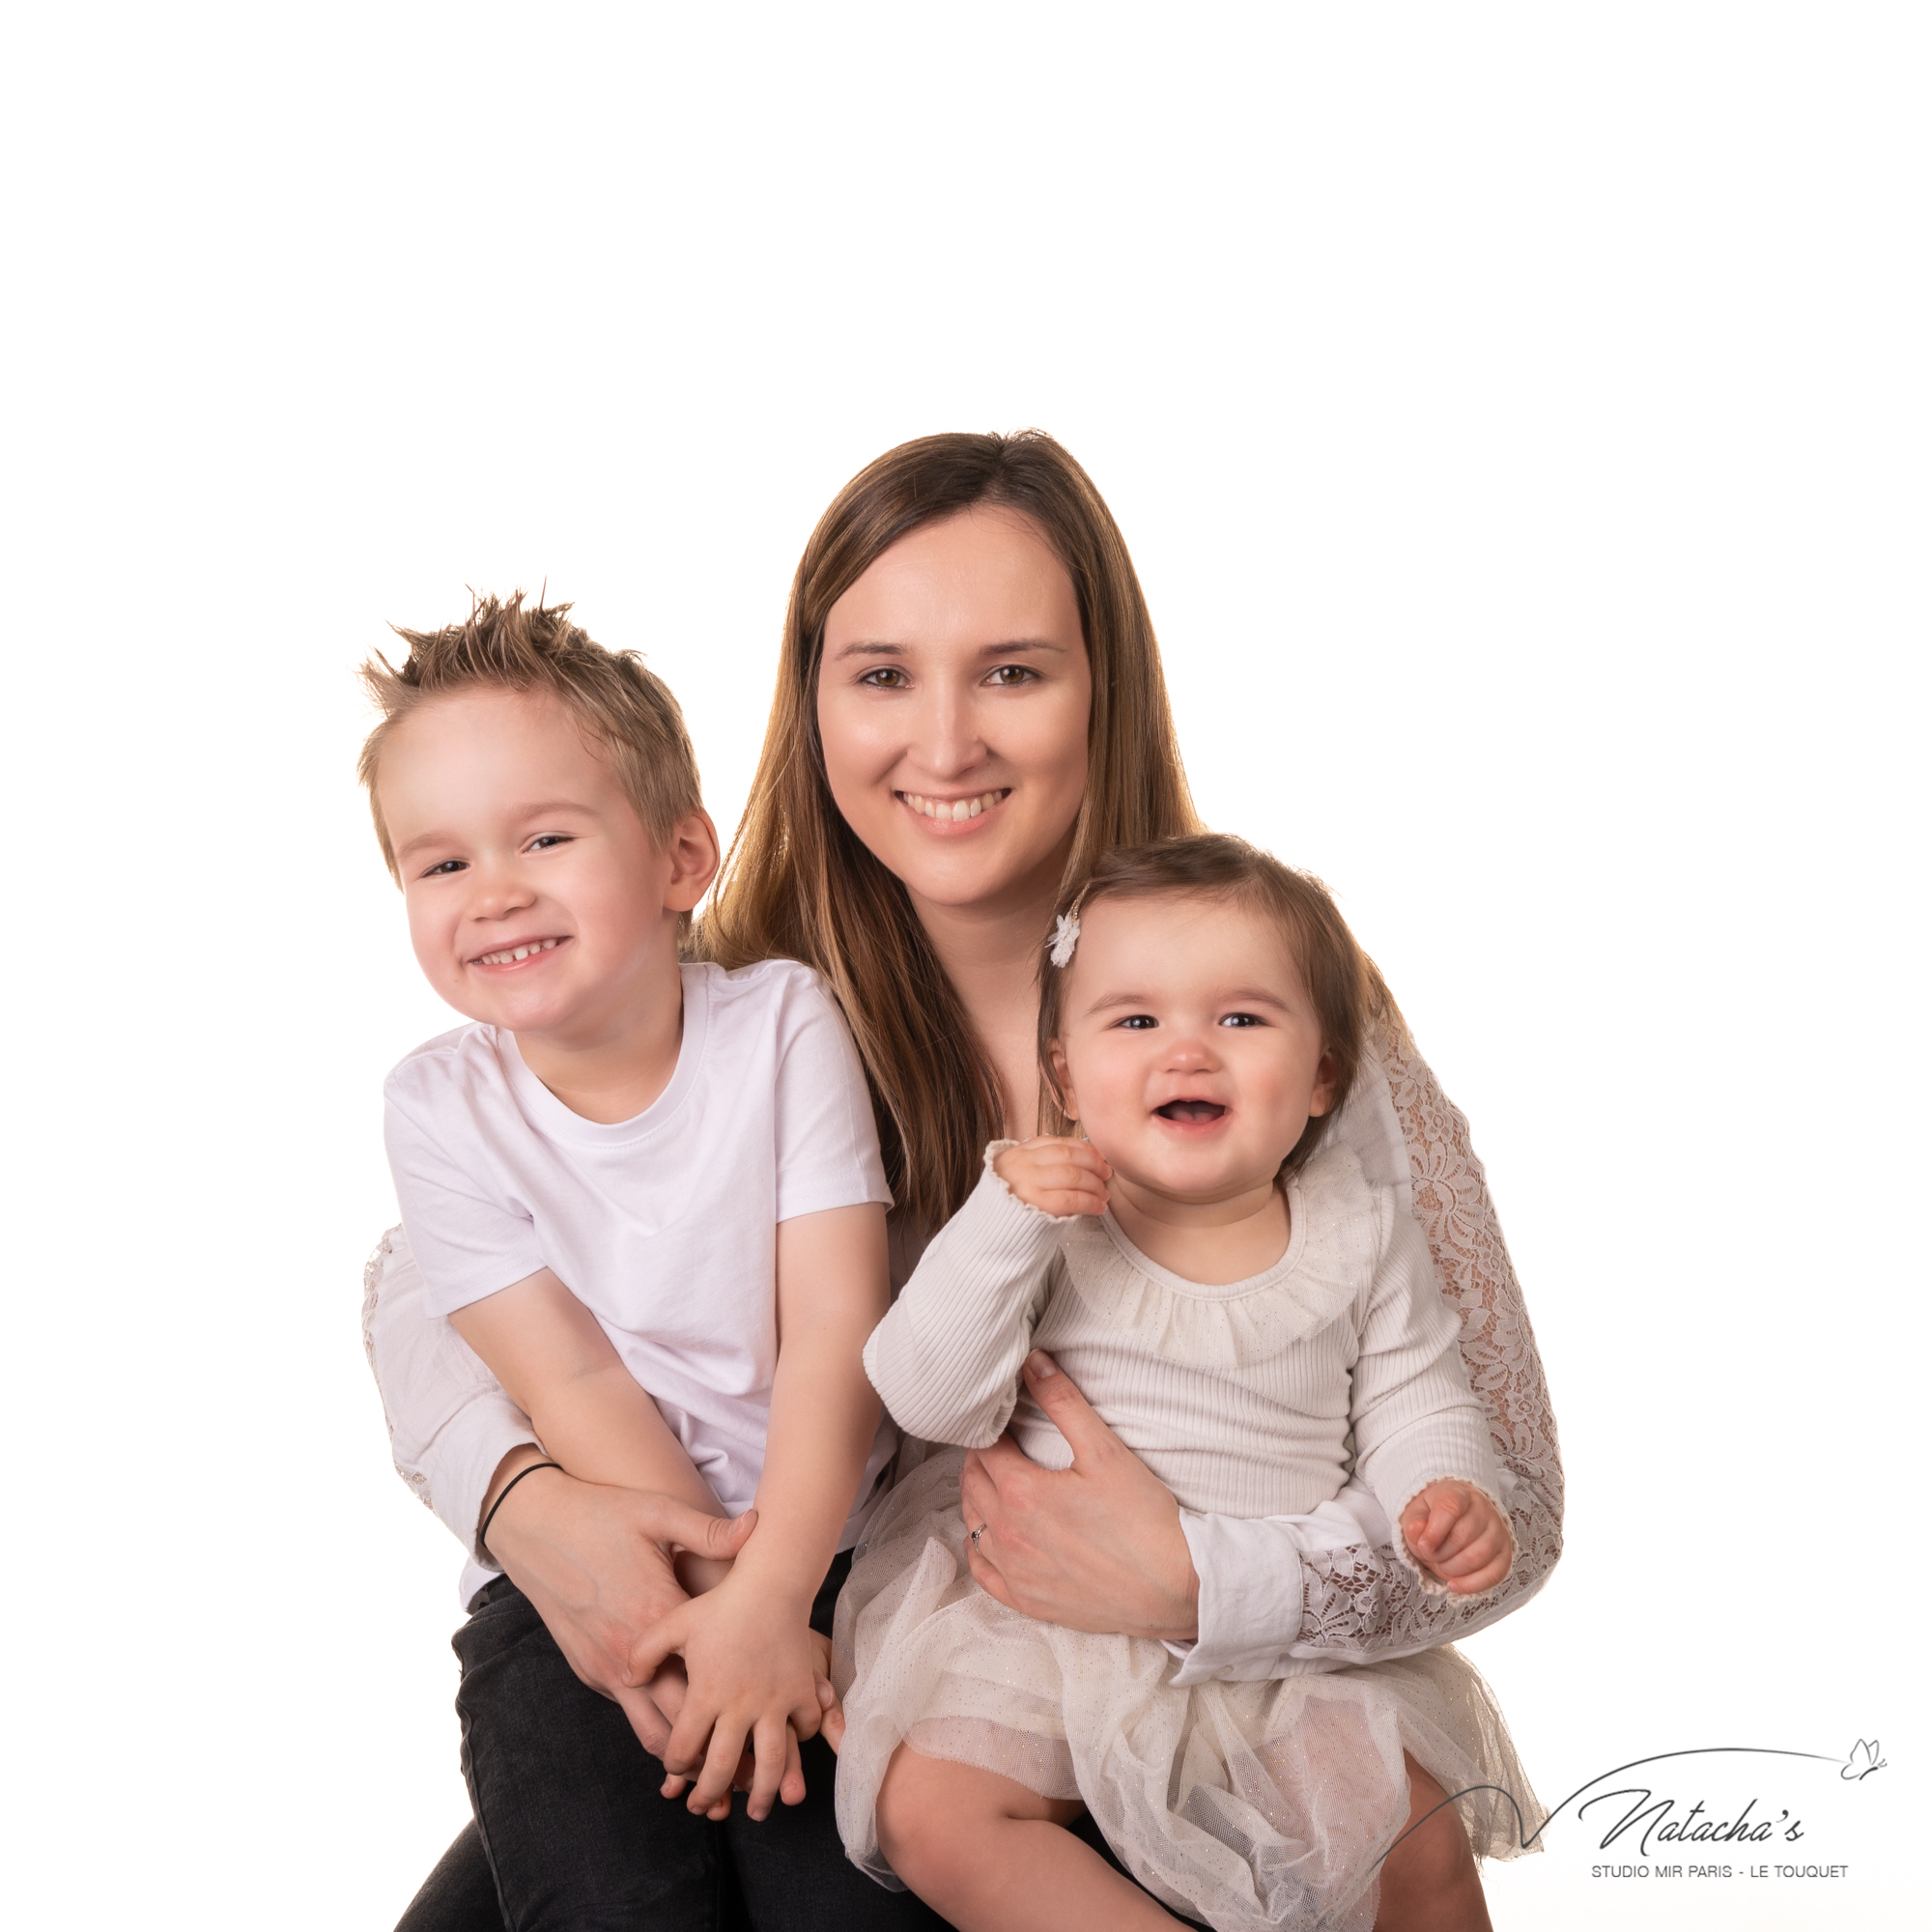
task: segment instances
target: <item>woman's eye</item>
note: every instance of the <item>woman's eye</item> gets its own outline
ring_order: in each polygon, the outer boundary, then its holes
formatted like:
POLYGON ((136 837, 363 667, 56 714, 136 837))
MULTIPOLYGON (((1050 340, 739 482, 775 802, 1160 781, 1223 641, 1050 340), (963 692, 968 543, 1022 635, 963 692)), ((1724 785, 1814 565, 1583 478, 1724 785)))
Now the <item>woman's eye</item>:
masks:
POLYGON ((1037 680, 1038 674, 1032 668, 1021 665, 1006 665, 998 668, 988 674, 986 682, 997 688, 1009 689, 1037 680))
POLYGON ((1263 1022, 1260 1016, 1250 1013, 1231 1013, 1223 1017, 1218 1023, 1225 1027, 1248 1027, 1261 1026, 1263 1022))
POLYGON ((862 685, 880 690, 895 690, 904 688, 908 681, 905 672, 898 668, 887 666, 878 668, 864 673, 858 681, 862 685))

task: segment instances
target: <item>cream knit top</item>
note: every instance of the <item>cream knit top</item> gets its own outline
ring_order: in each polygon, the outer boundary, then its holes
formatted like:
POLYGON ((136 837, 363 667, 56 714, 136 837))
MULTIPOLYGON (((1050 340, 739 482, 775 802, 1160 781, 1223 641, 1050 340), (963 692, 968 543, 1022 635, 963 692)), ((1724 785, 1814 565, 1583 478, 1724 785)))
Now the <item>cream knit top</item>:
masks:
POLYGON ((1415 1492, 1439 1478, 1462 1477, 1496 1499, 1501 1490, 1486 1410, 1472 1396, 1458 1348, 1459 1326, 1436 1287, 1425 1236, 1389 1186, 1371 1183, 1350 1148, 1328 1146, 1287 1184, 1291 1237, 1282 1259, 1264 1273, 1222 1287, 1188 1282, 1141 1254, 1111 1216, 1055 1218, 1016 1198, 991 1167, 1007 1141, 989 1146, 980 1184, 936 1239, 865 1350, 865 1368, 895 1421, 914 1435, 967 1447, 989 1446, 1009 1424, 1023 1451, 1045 1467, 1065 1468, 1073 1459, 1065 1439, 1025 1393, 1018 1372, 1031 1348, 1048 1350, 1109 1425, 1188 1511, 1246 1518, 1306 1515, 1339 1493, 1352 1464, 1395 1523, 1415 1492))

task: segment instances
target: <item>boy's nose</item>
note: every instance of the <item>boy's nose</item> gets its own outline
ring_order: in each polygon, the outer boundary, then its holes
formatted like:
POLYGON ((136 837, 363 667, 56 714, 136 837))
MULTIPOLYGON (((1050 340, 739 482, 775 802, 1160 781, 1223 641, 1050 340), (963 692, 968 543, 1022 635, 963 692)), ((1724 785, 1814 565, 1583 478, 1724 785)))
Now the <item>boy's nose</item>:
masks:
POLYGON ((512 872, 494 870, 479 872, 472 895, 471 917, 484 920, 499 920, 526 909, 537 895, 512 872))

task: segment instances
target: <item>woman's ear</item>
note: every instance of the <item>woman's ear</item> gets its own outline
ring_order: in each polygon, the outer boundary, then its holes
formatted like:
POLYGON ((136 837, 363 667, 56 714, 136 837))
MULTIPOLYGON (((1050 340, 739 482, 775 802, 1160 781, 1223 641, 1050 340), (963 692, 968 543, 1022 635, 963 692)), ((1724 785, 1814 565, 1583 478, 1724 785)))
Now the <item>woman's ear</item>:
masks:
POLYGON ((1309 1106, 1310 1118, 1319 1118, 1328 1113, 1333 1106, 1336 1087, 1336 1070, 1332 1054, 1324 1050, 1318 1063, 1316 1081, 1309 1106))
POLYGON ((1066 1058, 1060 1041, 1056 1039, 1049 1044, 1049 1055, 1062 1110, 1076 1125, 1080 1118, 1077 1098, 1073 1087, 1066 1058))
POLYGON ((715 825, 701 807, 682 817, 671 829, 664 848, 672 865, 664 898, 666 911, 680 914, 695 910, 715 877, 721 864, 721 849, 715 825))

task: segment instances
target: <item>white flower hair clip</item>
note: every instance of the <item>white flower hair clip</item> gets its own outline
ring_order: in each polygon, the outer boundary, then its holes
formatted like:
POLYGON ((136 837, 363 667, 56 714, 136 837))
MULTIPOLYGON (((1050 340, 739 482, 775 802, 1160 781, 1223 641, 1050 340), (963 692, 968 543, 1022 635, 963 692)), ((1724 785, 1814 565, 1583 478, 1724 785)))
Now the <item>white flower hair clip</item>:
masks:
POLYGON ((1065 969, 1071 959, 1081 930, 1076 907, 1073 911, 1058 917, 1049 948, 1049 959, 1056 968, 1065 969))

